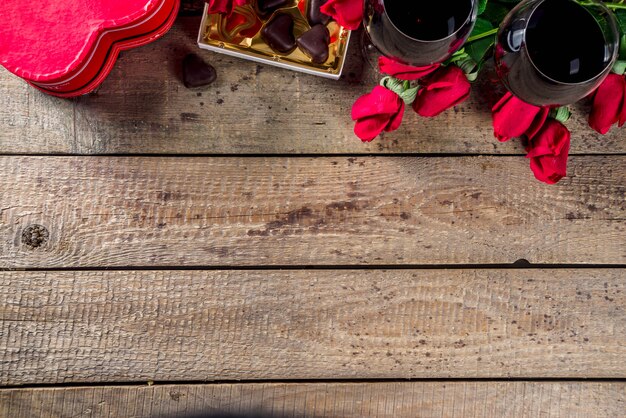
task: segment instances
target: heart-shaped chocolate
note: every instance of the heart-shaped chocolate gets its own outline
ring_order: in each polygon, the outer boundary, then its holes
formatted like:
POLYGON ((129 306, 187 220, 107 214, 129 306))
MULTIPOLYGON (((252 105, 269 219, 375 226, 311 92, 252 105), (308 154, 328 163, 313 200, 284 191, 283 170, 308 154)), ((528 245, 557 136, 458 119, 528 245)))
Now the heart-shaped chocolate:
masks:
POLYGON ((261 35, 264 41, 275 51, 281 53, 288 53, 294 50, 296 46, 295 37, 293 33, 294 25, 293 17, 289 14, 283 13, 278 13, 269 21, 261 31, 261 35))
POLYGON ((309 23, 312 27, 318 24, 322 24, 325 25, 329 23, 332 18, 329 15, 322 13, 320 9, 328 0, 309 0, 307 8, 307 19, 309 23))
POLYGON ((329 55, 330 33, 326 26, 321 24, 319 24, 314 26, 309 30, 301 35, 297 40, 297 45, 306 55, 310 57, 313 63, 318 64, 323 64, 328 59, 329 55))
POLYGON ((216 80, 217 76, 215 68, 209 64, 205 62, 202 58, 195 54, 188 54, 183 61, 183 77, 184 85, 188 88, 195 88, 208 86, 216 80))
POLYGON ((262 15, 267 15, 282 7, 285 7, 289 2, 289 0, 257 0, 257 8, 262 15))

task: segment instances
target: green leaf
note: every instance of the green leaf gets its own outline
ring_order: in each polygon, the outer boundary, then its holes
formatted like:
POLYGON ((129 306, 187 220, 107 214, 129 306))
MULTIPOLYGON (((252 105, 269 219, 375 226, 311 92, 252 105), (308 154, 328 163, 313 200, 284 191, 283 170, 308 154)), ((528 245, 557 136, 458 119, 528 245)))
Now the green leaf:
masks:
POLYGON ((495 38, 491 37, 472 42, 465 47, 467 53, 474 61, 478 63, 482 63, 495 42, 495 38))
POLYGON ((622 9, 619 9, 614 11, 615 15, 617 18, 622 34, 626 34, 626 10, 622 9))
MULTIPOLYGON (((489 50, 493 45, 495 41, 495 36, 490 36, 465 44, 465 50, 470 57, 480 66, 484 58, 489 50)), ((475 36, 479 36, 484 33, 488 32, 494 28, 492 24, 487 20, 482 18, 478 18, 473 31, 470 37, 475 36)))
POLYGON ((624 34, 621 39, 620 41, 620 45, 619 54, 620 59, 622 59, 626 60, 626 34, 624 34))
POLYGON ((471 38, 472 37, 480 35, 493 29, 494 27, 490 21, 483 18, 479 17, 476 21, 475 25, 469 37, 471 38))
POLYGON ((479 0, 478 5, 478 15, 481 15, 485 10, 487 6, 488 0, 479 0))
POLYGON ((486 20, 490 22, 495 26, 499 26, 511 9, 513 5, 509 4, 505 5, 494 1, 490 1, 481 17, 486 20))

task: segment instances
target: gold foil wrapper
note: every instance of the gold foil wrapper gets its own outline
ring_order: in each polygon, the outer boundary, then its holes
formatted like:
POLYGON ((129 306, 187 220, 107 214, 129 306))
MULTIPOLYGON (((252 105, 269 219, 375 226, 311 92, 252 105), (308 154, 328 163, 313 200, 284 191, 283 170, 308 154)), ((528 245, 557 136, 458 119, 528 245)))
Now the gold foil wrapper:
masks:
POLYGON ((335 79, 340 77, 347 54, 350 32, 333 21, 326 25, 330 33, 329 57, 326 62, 319 64, 313 63, 310 58, 298 48, 287 54, 278 53, 268 46, 261 37, 261 31, 265 24, 277 13, 288 13, 294 18, 294 34, 296 39, 311 28, 305 16, 308 0, 293 0, 285 7, 281 8, 266 16, 261 16, 255 8, 256 2, 252 0, 251 4, 241 7, 237 7, 231 16, 216 14, 209 14, 205 11, 200 30, 198 41, 200 47, 223 53, 294 70, 335 79))

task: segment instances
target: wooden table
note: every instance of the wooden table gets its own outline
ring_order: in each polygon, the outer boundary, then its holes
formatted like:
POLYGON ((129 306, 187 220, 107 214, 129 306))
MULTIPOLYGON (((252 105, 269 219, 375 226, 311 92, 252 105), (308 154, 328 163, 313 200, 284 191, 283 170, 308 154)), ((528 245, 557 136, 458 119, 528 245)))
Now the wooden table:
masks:
POLYGON ((98 93, 70 101, 44 96, 4 71, 0 72, 0 356, 0 417, 182 417, 231 413, 292 417, 625 416, 626 400, 626 130, 600 137, 587 128, 582 105, 569 125, 574 134, 568 177, 554 187, 534 181, 520 141, 499 144, 491 134, 489 105, 498 94, 487 73, 468 102, 432 121, 408 113, 402 129, 366 145, 353 136, 349 110, 354 99, 371 88, 376 78, 353 51, 343 81, 335 82, 200 51, 218 69, 219 81, 203 92, 187 90, 180 81, 180 59, 193 50, 199 17, 181 17, 170 34, 154 44, 125 54, 98 93))

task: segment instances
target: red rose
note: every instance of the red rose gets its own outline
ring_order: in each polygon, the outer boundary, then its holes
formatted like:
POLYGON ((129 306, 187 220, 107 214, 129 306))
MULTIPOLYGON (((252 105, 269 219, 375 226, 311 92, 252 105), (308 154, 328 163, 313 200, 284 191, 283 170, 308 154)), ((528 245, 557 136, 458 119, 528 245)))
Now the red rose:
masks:
POLYGON ((417 94, 417 98, 413 104, 413 109, 420 115, 426 117, 434 117, 446 110, 461 103, 469 97, 471 87, 464 72, 458 66, 452 65, 451 66, 443 67, 436 71, 426 78, 421 81, 422 86, 417 94))
POLYGON ((561 123, 553 119, 549 119, 543 126, 531 141, 527 149, 528 153, 526 157, 530 159, 530 166, 534 174, 537 179, 548 184, 554 184, 566 176, 568 155, 570 147, 570 133, 566 127, 561 123))
POLYGON ((208 11, 209 14, 215 14, 217 13, 230 15, 237 6, 242 6, 248 4, 249 0, 205 0, 205 2, 209 4, 208 11))
POLYGON ((591 113, 589 119, 589 124, 593 129, 602 134, 606 134, 610 129, 613 124, 618 123, 620 128, 626 121, 626 79, 624 76, 612 73, 603 82, 593 95, 593 104, 591 113))
POLYGON ((524 135, 531 139, 544 124, 550 111, 549 107, 540 107, 529 104, 519 99, 508 91, 505 95, 492 109, 493 119, 494 134, 499 141, 504 142, 516 137, 524 135))
POLYGON ((325 4, 321 6, 320 11, 325 14, 331 16, 334 20, 347 29, 352 30, 358 29, 363 19, 364 9, 364 0, 328 0, 325 4))
POLYGON ((354 132, 363 142, 370 142, 383 131, 389 132, 398 129, 401 124, 405 108, 405 103, 396 93, 382 86, 376 86, 372 92, 360 97, 354 104, 352 110, 352 119, 356 121, 354 132))
POLYGON ((403 64, 393 59, 382 56, 379 59, 379 68, 381 73, 387 74, 402 80, 418 80, 430 74, 439 68, 440 64, 436 64, 428 66, 419 67, 403 64))

